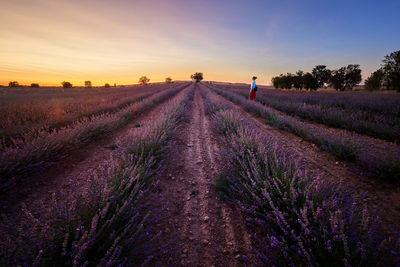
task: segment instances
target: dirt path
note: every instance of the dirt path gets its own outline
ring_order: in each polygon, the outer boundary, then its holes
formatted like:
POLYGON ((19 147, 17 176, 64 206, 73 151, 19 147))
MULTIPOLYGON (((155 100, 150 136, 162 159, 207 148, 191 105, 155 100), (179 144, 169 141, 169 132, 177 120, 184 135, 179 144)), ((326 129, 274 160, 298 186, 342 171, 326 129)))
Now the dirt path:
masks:
POLYGON ((379 180, 375 180, 368 177, 355 174, 352 170, 353 166, 347 163, 339 161, 329 153, 321 150, 316 146, 291 133, 265 124, 263 118, 257 117, 246 111, 240 106, 216 94, 204 86, 205 89, 216 95, 221 102, 225 102, 241 113, 255 128, 260 130, 262 133, 272 137, 279 145, 282 149, 295 152, 296 157, 307 170, 326 178, 336 181, 341 180, 345 188, 357 193, 355 198, 362 202, 367 203, 369 209, 378 211, 382 219, 385 231, 389 233, 400 232, 400 188, 379 180))
POLYGON ((176 238, 171 247, 166 250, 166 255, 160 260, 163 265, 180 266, 188 265, 197 266, 242 266, 247 264, 243 261, 243 256, 249 255, 249 246, 250 238, 246 232, 244 223, 237 211, 233 210, 220 200, 213 184, 213 180, 218 174, 224 162, 220 157, 220 149, 218 137, 214 136, 211 130, 209 121, 205 114, 203 100, 197 87, 191 105, 189 115, 183 126, 177 131, 169 152, 170 156, 166 163, 166 169, 160 180, 158 189, 161 198, 166 200, 166 217, 158 226, 158 230, 162 231, 161 244, 168 243, 170 236, 176 234, 176 238))
MULTIPOLYGON (((162 108, 168 104, 168 99, 154 108, 142 114, 122 128, 113 132, 104 138, 94 142, 75 152, 53 166, 43 173, 33 176, 11 190, 0 195, 0 214, 5 214, 9 217, 14 218, 18 221, 18 217, 23 214, 21 209, 22 205, 27 205, 28 209, 38 216, 42 213, 44 209, 50 209, 52 204, 52 198, 65 200, 71 197, 73 192, 77 190, 84 191, 87 185, 86 173, 97 168, 110 158, 114 152, 113 149, 118 139, 122 138, 130 132, 137 131, 159 113, 162 108)), ((184 89, 172 98, 174 98, 183 93, 189 89, 184 89)))

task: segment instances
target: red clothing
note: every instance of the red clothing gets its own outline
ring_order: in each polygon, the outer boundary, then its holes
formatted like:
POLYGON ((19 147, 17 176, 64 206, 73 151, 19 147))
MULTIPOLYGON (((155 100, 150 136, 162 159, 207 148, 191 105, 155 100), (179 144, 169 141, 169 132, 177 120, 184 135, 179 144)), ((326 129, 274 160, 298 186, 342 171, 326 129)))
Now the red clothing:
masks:
POLYGON ((255 90, 251 90, 250 94, 249 95, 249 100, 255 100, 256 98, 256 91, 255 90))

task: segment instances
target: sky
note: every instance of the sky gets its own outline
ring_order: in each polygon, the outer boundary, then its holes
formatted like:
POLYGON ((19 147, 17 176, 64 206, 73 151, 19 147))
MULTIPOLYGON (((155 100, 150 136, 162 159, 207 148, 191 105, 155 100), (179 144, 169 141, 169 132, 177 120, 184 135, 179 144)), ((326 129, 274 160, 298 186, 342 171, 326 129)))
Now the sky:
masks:
POLYGON ((259 84, 270 84, 273 76, 298 70, 311 71, 316 64, 323 64, 333 69, 350 64, 360 64, 364 80, 377 69, 385 55, 400 49, 400 0, 363 1, 347 0, 280 0, 203 0, 199 1, 185 0, 0 0, 0 85, 16 80, 21 84, 39 83, 43 85, 59 85, 63 81, 69 81, 75 85, 83 85, 85 80, 91 80, 93 85, 137 83, 140 76, 145 75, 153 82, 164 81, 168 76, 176 80, 188 80, 193 72, 203 72, 205 80, 240 82, 249 82, 253 75, 258 76, 259 84))

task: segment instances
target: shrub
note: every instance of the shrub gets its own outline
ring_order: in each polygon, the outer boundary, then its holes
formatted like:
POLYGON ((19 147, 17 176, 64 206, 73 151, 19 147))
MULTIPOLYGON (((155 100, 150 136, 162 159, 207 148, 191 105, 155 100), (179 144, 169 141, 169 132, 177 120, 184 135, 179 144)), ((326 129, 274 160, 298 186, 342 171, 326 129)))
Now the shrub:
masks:
POLYGON ((38 88, 39 86, 39 84, 37 83, 31 83, 31 87, 38 88))
POLYGON ((61 83, 64 88, 72 88, 72 84, 70 82, 64 81, 61 83))
POLYGON ((168 77, 165 79, 166 84, 167 83, 172 83, 172 78, 168 77))
POLYGON ((92 85, 91 81, 85 81, 84 83, 86 88, 91 88, 92 86, 92 85))
POLYGON ((149 83, 150 79, 145 76, 143 76, 139 78, 139 84, 145 85, 149 83))
POLYGON ((110 84, 109 83, 105 83, 105 86, 103 87, 108 88, 110 87, 110 84))
POLYGON ((199 81, 203 80, 203 73, 199 72, 195 72, 197 73, 191 75, 191 79, 196 81, 197 82, 201 82, 199 81))
POLYGON ((16 81, 10 81, 9 83, 9 87, 19 87, 20 86, 18 82, 16 81))

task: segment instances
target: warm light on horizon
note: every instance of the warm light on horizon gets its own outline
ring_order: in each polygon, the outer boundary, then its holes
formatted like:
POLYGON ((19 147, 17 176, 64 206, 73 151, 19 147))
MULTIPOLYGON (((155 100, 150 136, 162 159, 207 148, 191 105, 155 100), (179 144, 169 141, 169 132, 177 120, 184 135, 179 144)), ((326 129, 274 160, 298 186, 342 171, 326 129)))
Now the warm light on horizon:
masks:
MULTIPOLYGON (((90 0, 85 1, 20 0, 4 2, 0 11, 1 33, 0 46, 0 85, 7 85, 11 81, 17 81, 22 84, 38 83, 42 85, 59 86, 63 80, 80 86, 86 80, 91 80, 94 85, 101 86, 105 83, 135 84, 141 75, 146 75, 153 81, 162 81, 169 76, 176 80, 188 80, 191 74, 197 71, 203 72, 206 80, 216 80, 249 83, 252 76, 257 75, 259 84, 270 84, 273 76, 289 72, 294 73, 298 70, 310 71, 316 64, 325 64, 331 69, 350 64, 360 64, 364 78, 377 69, 384 55, 397 49, 400 37, 392 35, 397 23, 386 23, 382 33, 366 31, 366 27, 352 17, 362 15, 354 5, 354 11, 341 14, 341 20, 336 20, 337 16, 334 8, 321 18, 310 19, 305 8, 295 3, 278 4, 268 1, 233 2, 224 0, 217 3, 210 1, 197 2, 176 0, 169 1, 155 0, 116 1, 90 0), (254 18, 250 20, 246 14, 254 14, 254 18), (338 34, 337 28, 347 29, 338 34)), ((396 10, 382 4, 377 7, 381 9, 396 10)), ((362 23, 375 25, 373 18, 362 23)), ((325 5, 318 2, 319 9, 325 9, 325 5)))

